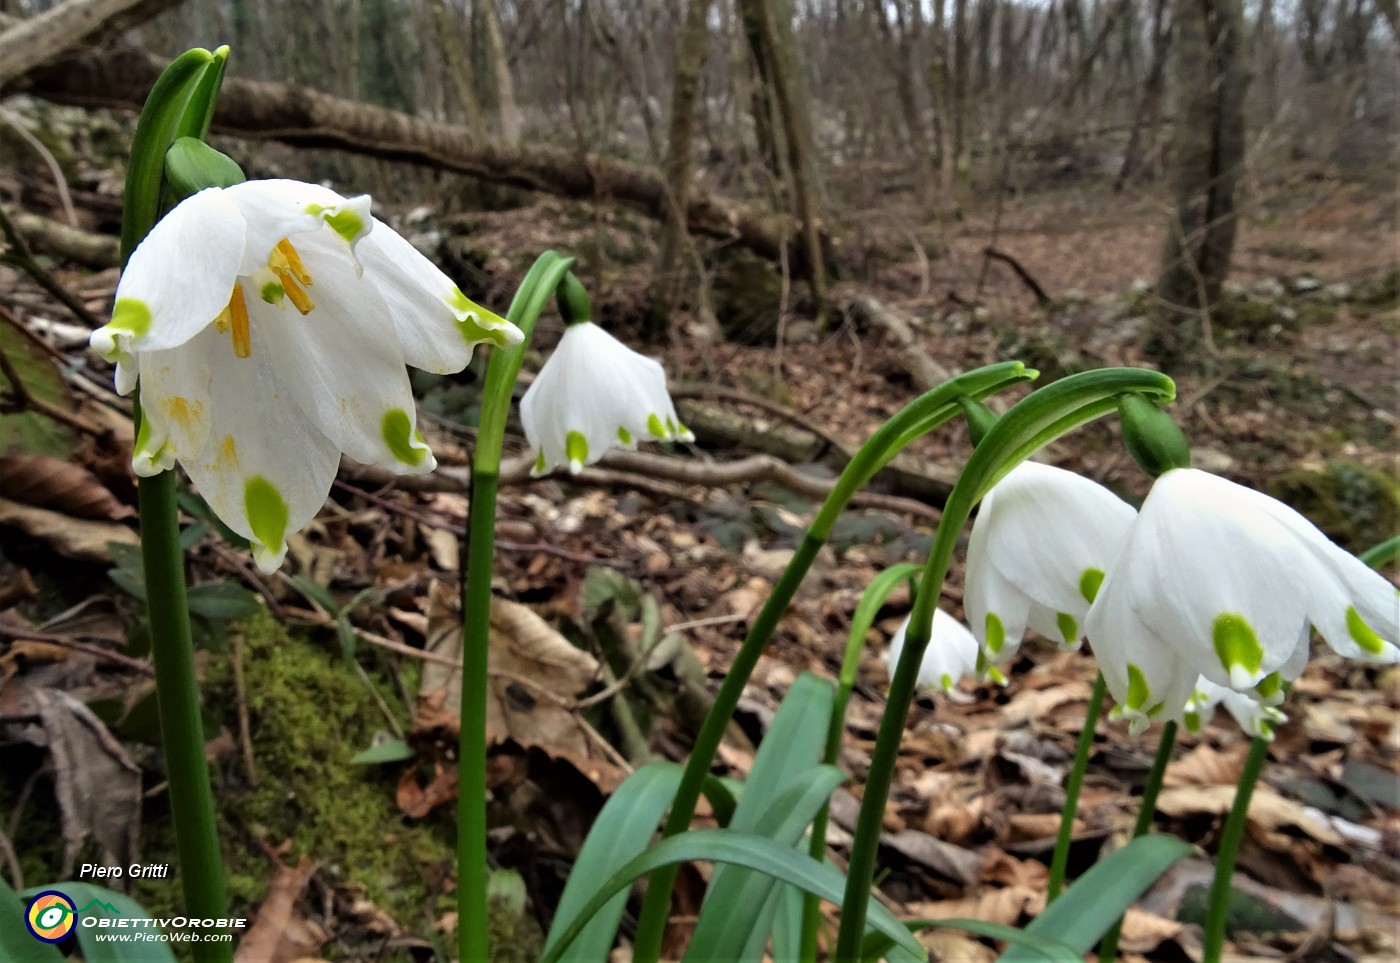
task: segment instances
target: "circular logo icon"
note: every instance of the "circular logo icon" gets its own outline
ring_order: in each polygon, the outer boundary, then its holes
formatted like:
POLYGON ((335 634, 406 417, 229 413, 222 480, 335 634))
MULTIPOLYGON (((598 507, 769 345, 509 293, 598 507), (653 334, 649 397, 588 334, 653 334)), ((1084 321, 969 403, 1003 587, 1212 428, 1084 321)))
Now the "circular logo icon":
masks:
POLYGON ((56 943, 62 940, 72 932, 76 924, 76 908, 73 902, 62 892, 50 890, 37 894, 29 904, 26 915, 26 924, 31 934, 39 940, 49 943, 56 943))

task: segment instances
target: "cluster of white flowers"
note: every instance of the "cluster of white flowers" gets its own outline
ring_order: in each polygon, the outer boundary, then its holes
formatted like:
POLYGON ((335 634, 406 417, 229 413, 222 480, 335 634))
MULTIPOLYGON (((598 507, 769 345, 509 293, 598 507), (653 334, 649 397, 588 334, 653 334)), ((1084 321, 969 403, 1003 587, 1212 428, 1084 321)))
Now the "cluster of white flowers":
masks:
POLYGON ((1400 594, 1385 578, 1330 541, 1299 513, 1274 499, 1204 471, 1177 467, 1159 476, 1139 513, 1098 484, 1061 469, 1026 462, 1009 473, 984 500, 969 545, 965 597, 967 614, 986 660, 1002 659, 1015 650, 1026 627, 1071 648, 1086 634, 1117 705, 1113 713, 1138 734, 1152 721, 1176 720, 1199 727, 1220 702, 1253 734, 1267 735, 1283 716, 1277 709, 1284 687, 1306 667, 1313 627, 1341 655, 1376 663, 1400 662, 1400 594))
MULTIPOLYGON (((263 180, 201 191, 178 205, 154 227, 132 256, 119 282, 112 319, 90 337, 93 347, 116 366, 117 389, 125 395, 141 385, 142 419, 133 454, 133 469, 145 477, 181 464, 218 517, 250 542, 259 567, 275 571, 286 554, 286 538, 318 513, 335 478, 341 454, 398 473, 427 473, 437 464, 420 431, 405 365, 441 374, 463 370, 477 344, 516 345, 523 339, 518 328, 476 304, 412 245, 371 215, 369 197, 345 198, 322 186, 289 180, 263 180)), ((677 418, 660 364, 634 353, 590 322, 572 325, 522 401, 527 438, 537 451, 536 474, 565 463, 575 473, 613 447, 634 448, 638 440, 693 440, 677 418)))

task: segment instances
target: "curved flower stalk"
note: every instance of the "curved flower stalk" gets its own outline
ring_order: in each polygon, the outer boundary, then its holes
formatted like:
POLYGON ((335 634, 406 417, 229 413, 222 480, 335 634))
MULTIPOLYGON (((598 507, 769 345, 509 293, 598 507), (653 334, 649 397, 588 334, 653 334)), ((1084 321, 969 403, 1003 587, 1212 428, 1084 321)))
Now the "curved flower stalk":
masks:
POLYGON ((591 306, 580 282, 571 273, 560 287, 559 306, 567 325, 561 340, 521 400, 521 419, 528 442, 535 453, 532 475, 538 477, 564 464, 573 475, 597 461, 611 448, 635 449, 639 440, 693 442, 694 436, 679 420, 666 385, 666 376, 661 364, 632 350, 590 320, 591 306))
POLYGON ((265 180, 204 190, 187 199, 160 221, 133 254, 119 283, 112 321, 92 334, 92 346, 117 366, 117 388, 125 394, 141 383, 143 417, 132 460, 137 475, 151 476, 180 463, 218 516, 251 543, 261 570, 275 571, 286 553, 286 537, 316 515, 332 485, 341 454, 406 475, 427 472, 437 464, 416 425, 415 407, 404 364, 443 374, 464 368, 476 344, 510 345, 522 340, 517 328, 467 299, 450 279, 386 225, 371 216, 368 196, 347 199, 323 187, 289 180, 265 180))
MULTIPOLYGON (((966 626, 939 607, 934 612, 930 642, 923 656, 916 684, 919 689, 940 689, 945 692, 951 692, 962 677, 976 673, 978 660, 978 643, 966 626)), ((885 657, 886 670, 892 675, 900 657, 911 616, 906 618, 891 638, 885 657)))
POLYGON ((1306 662, 1311 626, 1341 655, 1375 663, 1400 662, 1400 596, 1393 584, 1329 540, 1300 514, 1272 498, 1200 470, 1179 467, 1161 474, 1131 527, 1086 619, 1086 629, 1117 705, 1114 717, 1129 719, 1132 731, 1141 732, 1152 719, 1178 718, 1177 709, 1193 698, 1198 677, 1239 692, 1252 692, 1267 704, 1281 698, 1281 683, 1299 675, 1306 662))
POLYGON ((1135 515, 1134 509, 1106 488, 1075 473, 1047 465, 1024 461, 1010 472, 984 497, 968 543, 965 604, 969 623, 988 663, 1007 659, 1017 650, 1027 627, 1071 650, 1078 647, 1082 639, 1081 625, 1135 515))

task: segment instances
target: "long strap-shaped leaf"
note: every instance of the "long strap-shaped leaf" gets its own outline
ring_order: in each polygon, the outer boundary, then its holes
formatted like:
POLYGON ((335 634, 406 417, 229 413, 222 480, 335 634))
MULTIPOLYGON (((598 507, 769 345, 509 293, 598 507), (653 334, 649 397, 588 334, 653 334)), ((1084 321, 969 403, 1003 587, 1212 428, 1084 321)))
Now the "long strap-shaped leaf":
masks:
POLYGON ((25 921, 25 904, 9 886, 4 877, 0 873, 0 958, 15 963, 63 963, 64 956, 55 945, 38 941, 29 933, 25 921))
POLYGON ((607 959, 627 898, 626 890, 621 891, 587 915, 581 915, 597 891, 597 882, 610 877, 647 847, 676 791, 682 771, 681 766, 671 763, 653 763, 638 769, 617 788, 601 810, 585 841, 561 895, 545 945, 547 953, 558 944, 562 934, 582 918, 585 923, 561 959, 587 961, 607 959))
MULTIPOLYGON (((709 861, 742 866, 762 872, 839 905, 844 895, 844 878, 833 866, 821 864, 792 848, 754 834, 718 829, 692 831, 665 839, 631 861, 603 884, 575 920, 542 955, 540 963, 559 963, 591 914, 639 878, 662 867, 690 861, 709 861)), ((868 911, 870 926, 894 940, 898 948, 918 959, 926 959, 926 953, 905 927, 882 905, 873 902, 868 911)))
MULTIPOLYGON (((113 932, 110 927, 82 925, 80 921, 74 930, 85 963, 177 963, 169 942, 147 942, 143 941, 109 942, 98 938, 113 932)), ((142 906, 128 896, 87 883, 63 882, 50 887, 35 887, 20 895, 29 899, 46 889, 59 890, 73 902, 81 918, 117 922, 121 920, 149 920, 150 916, 142 906)), ((126 932, 161 932, 155 926, 141 926, 137 929, 127 928, 126 932)))

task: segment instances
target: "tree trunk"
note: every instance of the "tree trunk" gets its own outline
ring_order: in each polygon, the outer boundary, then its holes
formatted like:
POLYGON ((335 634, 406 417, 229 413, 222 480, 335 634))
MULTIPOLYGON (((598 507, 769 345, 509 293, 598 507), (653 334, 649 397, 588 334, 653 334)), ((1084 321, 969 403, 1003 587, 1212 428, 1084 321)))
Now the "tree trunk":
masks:
POLYGON ((467 124, 479 138, 486 135, 481 106, 472 79, 472 66, 458 30, 459 24, 447 6, 445 0, 429 0, 430 10, 438 35, 449 81, 467 124))
POLYGON ((505 55, 498 12, 494 0, 472 0, 471 43, 473 69, 472 76, 475 85, 476 99, 484 115, 488 129, 495 129, 506 144, 513 147, 519 145, 521 136, 521 117, 515 101, 514 88, 505 55))
POLYGON ((1196 328, 1196 318, 1206 325, 1229 269, 1237 225, 1236 196, 1244 159, 1245 139, 1243 108, 1248 79, 1243 46, 1243 16, 1241 0, 1177 0, 1175 69, 1181 98, 1174 138, 1178 212, 1169 227, 1162 270, 1157 290, 1164 307, 1164 332, 1157 349, 1162 356, 1179 361, 1209 330, 1196 328))
MULTIPOLYGON (((956 166, 954 142, 953 101, 947 51, 947 40, 945 28, 945 0, 934 0, 932 31, 928 72, 928 84, 934 111, 934 135, 937 147, 940 192, 946 203, 951 197, 956 166)), ((917 16, 919 4, 915 3, 913 8, 917 16)))
POLYGON ((1166 11, 1166 0, 1156 0, 1152 31, 1152 56, 1140 104, 1133 121, 1120 170, 1114 184, 1113 192, 1118 193, 1138 174, 1144 152, 1142 144, 1144 135, 1155 138, 1164 83, 1166 58, 1170 43, 1171 31, 1166 11))
POLYGON ((713 0, 690 0, 678 47, 676 69, 673 86, 667 149, 661 172, 667 189, 669 204, 664 221, 661 248, 649 298, 653 330, 664 328, 679 301, 686 273, 682 268, 682 255, 688 239, 684 214, 692 171, 694 129, 700 81, 708 46, 707 22, 713 0))

